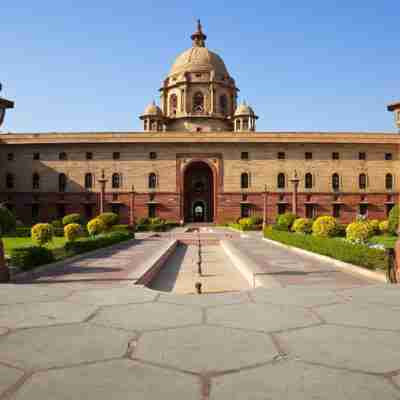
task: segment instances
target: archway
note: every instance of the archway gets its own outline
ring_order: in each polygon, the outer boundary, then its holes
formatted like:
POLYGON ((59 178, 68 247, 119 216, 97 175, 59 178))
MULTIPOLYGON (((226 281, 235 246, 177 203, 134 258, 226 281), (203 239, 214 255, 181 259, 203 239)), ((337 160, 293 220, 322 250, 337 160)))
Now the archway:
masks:
POLYGON ((183 190, 184 194, 184 218, 185 222, 213 222, 214 218, 214 182, 213 171, 207 163, 202 161, 193 161, 186 169, 184 173, 184 186, 183 190))

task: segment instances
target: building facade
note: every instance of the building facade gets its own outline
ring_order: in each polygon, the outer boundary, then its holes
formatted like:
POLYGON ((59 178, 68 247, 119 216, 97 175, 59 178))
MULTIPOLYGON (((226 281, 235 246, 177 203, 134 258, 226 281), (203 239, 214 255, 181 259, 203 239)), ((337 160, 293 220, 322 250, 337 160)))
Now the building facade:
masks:
MULTIPOLYGON (((333 215, 343 222, 349 222, 361 213, 371 218, 385 219, 393 204, 398 203, 400 186, 399 159, 400 135, 391 133, 279 132, 274 133, 256 132, 257 115, 249 105, 237 103, 238 88, 221 58, 205 46, 206 37, 199 22, 192 39, 192 47, 177 57, 160 90, 160 106, 149 104, 141 116, 144 132, 108 132, 21 134, 0 134, 0 199, 25 223, 58 219, 71 212, 79 212, 87 218, 94 216, 101 208, 118 213, 122 223, 128 223, 132 217, 158 217, 173 221, 221 223, 252 215, 262 216, 265 208, 268 223, 275 221, 277 215, 293 208, 293 176, 299 179, 296 208, 298 216, 333 215)), ((388 105, 388 110, 394 112, 397 125, 400 129, 400 102, 388 105)), ((11 102, 0 98, 0 111, 13 106, 11 102)))

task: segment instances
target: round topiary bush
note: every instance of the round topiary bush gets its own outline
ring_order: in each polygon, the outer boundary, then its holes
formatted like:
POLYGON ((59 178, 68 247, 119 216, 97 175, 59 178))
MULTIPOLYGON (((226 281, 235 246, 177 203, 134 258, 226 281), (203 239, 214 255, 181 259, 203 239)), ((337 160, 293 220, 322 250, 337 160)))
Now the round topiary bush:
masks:
POLYGON ((379 223, 379 229, 380 233, 384 234, 385 235, 389 233, 389 222, 388 220, 384 220, 379 223))
POLYGON ((39 223, 35 225, 34 225, 31 230, 31 236, 32 240, 40 246, 42 246, 52 241, 53 237, 53 228, 51 224, 45 223, 39 223))
POLYGON ((375 235, 379 233, 379 220, 375 219, 367 221, 367 222, 370 228, 370 236, 375 235))
POLYGON ((87 225, 87 228, 89 235, 94 236, 104 232, 106 230, 106 226, 102 219, 101 219, 98 217, 89 221, 87 225))
POLYGON ((290 230, 293 224, 296 219, 296 215, 290 212, 286 212, 286 213, 279 215, 278 219, 277 220, 277 225, 281 227, 279 228, 285 229, 288 231, 290 230))
POLYGON ((71 213, 73 214, 69 214, 63 217, 62 222, 63 226, 65 226, 72 223, 79 224, 83 223, 82 222, 82 219, 80 214, 78 213, 71 213))
POLYGON ((8 233, 14 231, 16 227, 16 219, 12 212, 2 205, 0 205, 0 234, 8 233))
POLYGON ((370 228, 367 223, 359 222, 354 222, 350 224, 349 224, 346 229, 346 239, 352 242, 360 243, 361 242, 365 242, 369 237, 371 232, 370 228))
POLYGON ((331 216, 322 216, 317 218, 314 222, 312 226, 312 232, 314 236, 323 237, 329 237, 334 236, 336 230, 337 224, 337 223, 335 218, 331 216))
POLYGON ((107 230, 111 229, 112 226, 118 223, 119 217, 117 214, 110 212, 100 214, 97 218, 99 218, 105 225, 107 230))
POLYGON ((309 219, 303 218, 299 218, 294 221, 291 230, 297 233, 303 233, 303 234, 307 233, 311 233, 312 227, 312 223, 309 219))
POLYGON ((399 206, 397 205, 395 205, 391 210, 389 214, 389 219, 388 217, 389 225, 389 233, 393 234, 393 235, 397 234, 398 225, 399 221, 399 206))
POLYGON ((76 223, 72 223, 67 225, 64 228, 64 236, 67 241, 75 241, 82 233, 82 226, 76 223))

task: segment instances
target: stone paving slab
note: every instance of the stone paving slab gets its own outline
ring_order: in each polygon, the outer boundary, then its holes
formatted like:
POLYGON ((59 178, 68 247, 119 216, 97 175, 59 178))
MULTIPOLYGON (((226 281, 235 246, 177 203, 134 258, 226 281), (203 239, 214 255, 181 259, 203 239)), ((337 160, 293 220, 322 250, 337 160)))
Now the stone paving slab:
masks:
POLYGON ((85 324, 73 324, 71 325, 55 326, 46 328, 24 329, 11 333, 0 340, 0 360, 8 364, 28 370, 33 370, 65 366, 114 358, 121 358, 127 353, 129 341, 134 338, 134 334, 121 330, 85 324))
POLYGON ((259 368, 242 371, 237 374, 231 374, 214 378, 211 387, 210 400, 239 400, 248 399, 255 400, 278 399, 315 400, 354 400, 358 399, 369 400, 392 400, 399 399, 399 393, 385 378, 318 366, 292 361, 283 361, 278 363, 273 363, 259 368))
POLYGON ((74 399, 103 400, 125 400, 129 399, 142 400, 177 399, 199 400, 201 391, 199 378, 194 376, 141 364, 128 360, 116 360, 71 368, 38 373, 32 376, 16 393, 14 400, 70 400, 74 399))
POLYGON ((386 305, 391 306, 400 306, 400 289, 398 285, 375 285, 373 286, 354 288, 342 291, 342 294, 354 302, 358 302, 370 304, 374 303, 386 305))
POLYGON ((195 306, 204 307, 214 307, 231 304, 244 303, 249 302, 249 297, 247 292, 233 292, 229 293, 224 293, 201 295, 181 295, 170 293, 172 294, 161 294, 158 300, 160 302, 178 304, 195 306))
POLYGON ((24 374, 23 372, 14 368, 7 367, 2 365, 0 365, 0 398, 2 394, 3 393, 20 379, 24 374))

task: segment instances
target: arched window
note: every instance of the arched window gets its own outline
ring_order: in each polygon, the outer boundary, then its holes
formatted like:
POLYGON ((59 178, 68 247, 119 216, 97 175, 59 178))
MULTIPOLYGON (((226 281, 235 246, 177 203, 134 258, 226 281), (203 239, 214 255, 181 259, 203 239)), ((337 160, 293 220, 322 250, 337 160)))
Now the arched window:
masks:
POLYGON ((32 179, 32 188, 35 189, 39 189, 40 185, 40 178, 39 174, 35 172, 34 174, 33 172, 32 179))
POLYGON ((219 97, 219 102, 220 112, 223 114, 227 114, 228 110, 228 107, 227 96, 224 94, 219 97))
POLYGON ((117 173, 114 173, 112 176, 112 188, 116 189, 121 187, 121 175, 117 173))
POLYGON ((313 177, 311 173, 306 173, 305 176, 305 188, 307 189, 311 189, 313 186, 313 177))
POLYGON ((14 175, 10 173, 7 173, 6 176, 6 185, 7 189, 13 189, 14 187, 15 182, 14 181, 14 175))
POLYGON ((339 190, 340 186, 340 179, 338 174, 336 173, 335 172, 332 176, 332 189, 335 191, 339 190))
POLYGON ((242 125, 242 129, 245 131, 247 131, 249 127, 249 122, 247 118, 246 118, 244 119, 243 120, 242 125))
POLYGON ((65 152, 61 152, 60 154, 59 152, 59 160, 67 160, 67 154, 65 152))
POLYGON ((64 192, 66 191, 67 183, 67 178, 65 174, 60 172, 58 180, 59 188, 59 192, 64 192))
POLYGON ((285 188, 285 174, 283 173, 279 173, 277 177, 277 186, 280 190, 281 189, 285 188))
POLYGON ((90 173, 86 173, 85 176, 84 185, 85 183, 85 188, 88 189, 92 188, 93 186, 93 175, 90 173))
POLYGON ((359 188, 362 189, 366 189, 367 183, 367 179, 366 174, 362 173, 359 176, 359 188))
POLYGON ((240 131, 241 129, 241 121, 242 120, 238 119, 236 121, 236 131, 240 131))
POLYGON ((176 115, 176 113, 178 105, 178 99, 176 94, 172 94, 170 97, 170 114, 172 115, 176 115))
POLYGON ((242 173, 241 176, 241 187, 242 189, 246 189, 249 188, 249 174, 247 173, 242 173))
POLYGON ((157 177, 155 173, 150 173, 148 179, 148 188, 151 189, 155 189, 157 185, 157 177))
POLYGON ((193 112, 196 113, 202 113, 204 110, 204 97, 203 93, 199 92, 196 92, 193 97, 193 112))
POLYGON ((387 190, 389 190, 393 189, 393 175, 389 173, 387 175, 386 173, 385 180, 385 186, 387 190))

